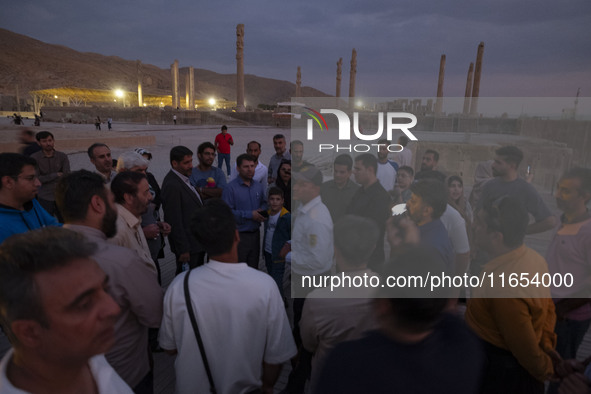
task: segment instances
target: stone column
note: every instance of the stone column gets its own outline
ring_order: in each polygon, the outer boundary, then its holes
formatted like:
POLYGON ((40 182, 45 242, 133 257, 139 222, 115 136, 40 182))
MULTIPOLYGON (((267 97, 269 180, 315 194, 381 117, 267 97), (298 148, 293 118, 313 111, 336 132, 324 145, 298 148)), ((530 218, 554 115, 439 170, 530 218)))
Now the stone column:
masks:
POLYGON ((295 97, 302 97, 301 94, 301 68, 299 65, 297 68, 296 87, 295 97))
POLYGON ((467 76, 465 92, 465 97, 463 109, 463 113, 464 115, 468 115, 469 114, 470 104, 470 100, 472 87, 472 83, 473 73, 474 64, 475 63, 471 62, 469 68, 467 76))
POLYGON ((19 115, 21 114, 20 97, 19 87, 18 82, 15 86, 16 94, 17 113, 19 115))
MULTIPOLYGON (((353 49, 352 52, 351 64, 350 73, 349 97, 350 98, 354 98, 355 96, 355 83, 357 67, 357 59, 356 61, 357 54, 356 49, 353 49)), ((348 104, 353 105, 355 104, 351 102, 348 104)))
POLYGON ((475 67, 472 94, 472 99, 470 109, 470 115, 474 116, 478 116, 478 102, 479 94, 480 82, 482 67, 482 63, 484 48, 484 42, 480 42, 479 46, 478 46, 476 63, 475 67))
POLYGON ((186 109, 190 109, 190 97, 189 99, 190 92, 189 94, 190 88, 190 83, 189 79, 190 79, 189 73, 188 72, 185 76, 185 107, 186 109))
POLYGON ((443 102, 443 94, 444 76, 445 70, 446 56, 444 53, 441 57, 440 63, 438 83, 437 90, 437 98, 435 106, 435 115, 437 116, 441 115, 443 102))
POLYGON ((143 102, 142 83, 142 65, 140 60, 137 60, 136 63, 137 74, 138 84, 138 106, 141 107, 143 106, 143 102))
POLYGON ((336 98, 340 98, 341 96, 341 88, 342 72, 342 68, 343 60, 341 57, 337 63, 337 67, 336 86, 336 98))
POLYGON ((246 112, 244 101, 244 45, 244 24, 238 24, 236 28, 236 33, 237 39, 236 43, 237 51, 236 55, 237 65, 237 112, 246 112))
POLYGON ((174 63, 171 65, 172 81, 172 106, 174 110, 180 107, 179 88, 179 75, 178 68, 179 62, 175 59, 174 63))
POLYGON ((190 66, 189 69, 189 104, 188 109, 190 110, 194 110, 195 108, 195 88, 194 71, 194 67, 190 66))

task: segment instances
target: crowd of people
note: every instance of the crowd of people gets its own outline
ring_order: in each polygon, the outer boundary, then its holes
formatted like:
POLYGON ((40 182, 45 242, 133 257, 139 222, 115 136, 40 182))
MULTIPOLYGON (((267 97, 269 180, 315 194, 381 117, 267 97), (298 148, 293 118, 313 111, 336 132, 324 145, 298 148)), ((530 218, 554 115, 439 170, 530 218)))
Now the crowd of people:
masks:
POLYGON ((416 170, 407 137, 397 140, 402 149, 393 156, 382 139, 377 153, 336 155, 329 181, 318 167, 305 160, 304 143, 278 134, 272 137, 275 152, 267 166, 259 161, 262 142, 251 140, 234 160, 229 157, 233 139, 224 125, 214 141, 204 141, 196 147, 197 166, 191 148, 181 145, 170 148, 170 169, 160 184, 148 169, 153 155, 145 147, 123 152, 115 161, 107 144, 96 142, 86 150, 95 170, 72 170, 67 155, 56 150, 52 132, 22 133, 23 152, 0 154, 0 322, 13 347, 0 362, 0 393, 45 392, 154 393, 153 351, 175 355, 176 390, 180 393, 272 393, 283 365, 290 361, 292 368, 284 393, 361 393, 401 392, 436 393, 591 393, 589 360, 576 361, 577 351, 591 322, 591 217, 587 208, 591 195, 591 169, 571 168, 560 177, 555 194, 560 220, 554 216, 532 184, 518 175, 524 153, 516 146, 502 146, 489 161, 478 164, 471 194, 467 196, 462 176, 440 170, 441 156, 435 149, 426 149, 416 170), (429 294, 418 288, 359 286, 334 288, 304 285, 335 274, 381 280, 392 277, 420 276, 428 273, 498 277, 515 273, 528 278, 572 274, 573 285, 497 287, 490 280, 477 288, 439 289, 429 294), (166 241, 176 259, 175 277, 164 292, 160 265, 166 241), (544 257, 525 245, 525 235, 555 231, 544 257), (405 214, 392 216, 393 207, 405 204, 405 214))

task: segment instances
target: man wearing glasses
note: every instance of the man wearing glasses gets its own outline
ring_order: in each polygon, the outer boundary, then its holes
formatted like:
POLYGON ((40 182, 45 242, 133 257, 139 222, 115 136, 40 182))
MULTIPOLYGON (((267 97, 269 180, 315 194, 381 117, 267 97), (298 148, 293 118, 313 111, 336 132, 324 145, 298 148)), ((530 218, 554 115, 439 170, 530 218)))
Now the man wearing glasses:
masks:
POLYGON ((45 210, 35 198, 41 184, 35 173, 36 160, 17 153, 1 153, 0 158, 0 243, 13 234, 23 233, 31 230, 49 226, 59 226, 58 221, 45 210))
POLYGON ((199 164, 193 169, 189 178, 189 181, 198 192, 203 200, 210 198, 220 198, 227 183, 222 169, 212 166, 216 155, 216 151, 214 145, 209 142, 204 142, 197 147, 197 156, 199 160, 199 164))

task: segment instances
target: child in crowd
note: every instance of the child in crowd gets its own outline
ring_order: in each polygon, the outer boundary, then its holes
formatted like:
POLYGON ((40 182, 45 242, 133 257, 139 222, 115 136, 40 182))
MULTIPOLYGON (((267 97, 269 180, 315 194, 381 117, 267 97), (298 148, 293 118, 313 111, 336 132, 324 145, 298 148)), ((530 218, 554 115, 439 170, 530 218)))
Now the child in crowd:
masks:
POLYGON ((285 268, 285 260, 279 257, 280 250, 290 238, 291 230, 291 215, 287 209, 283 207, 284 201, 284 195, 282 190, 277 187, 270 187, 268 194, 268 219, 264 223, 265 230, 263 243, 264 253, 267 271, 272 278, 276 281, 281 296, 284 297, 283 290, 283 279, 285 268))
POLYGON ((396 188, 400 191, 402 202, 406 203, 410 198, 411 194, 410 187, 414 180, 414 172, 412 168, 408 166, 403 166, 398 169, 396 181, 396 188))

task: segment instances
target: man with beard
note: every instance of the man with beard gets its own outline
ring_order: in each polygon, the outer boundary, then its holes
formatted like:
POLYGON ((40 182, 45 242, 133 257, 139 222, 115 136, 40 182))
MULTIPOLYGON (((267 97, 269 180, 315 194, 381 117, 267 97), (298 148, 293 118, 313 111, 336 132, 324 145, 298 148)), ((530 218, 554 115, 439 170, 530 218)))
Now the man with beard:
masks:
POLYGON ((274 148, 276 152, 271 158, 269 162, 268 171, 268 184, 271 184, 275 182, 278 170, 282 160, 291 160, 291 154, 287 151, 286 146, 286 140, 284 134, 277 134, 273 136, 273 142, 274 148))
POLYGON ((436 169, 438 164, 439 158, 439 153, 436 151, 431 149, 427 149, 423 155, 421 165, 421 171, 437 170, 436 169))
POLYGON ((290 143, 290 153, 292 157, 292 169, 294 172, 298 172, 305 166, 311 165, 312 164, 304 160, 303 161, 304 150, 304 146, 302 141, 298 140, 295 140, 290 143))
POLYGON ((242 154, 237 157, 237 164, 239 176, 227 185, 223 192, 222 198, 230 207, 235 217, 237 226, 240 236, 240 241, 238 245, 238 257, 240 262, 245 262, 252 268, 258 269, 260 252, 260 224, 266 220, 265 214, 267 208, 266 193, 261 184, 253 179, 255 166, 253 157, 247 154, 242 154))
POLYGON ((152 197, 146 175, 139 172, 125 171, 118 174, 113 180, 111 184, 111 190, 113 193, 116 204, 118 214, 117 223, 117 233, 109 242, 123 246, 135 251, 148 267, 157 273, 157 269, 151 256, 149 246, 141 226, 141 216, 146 212, 153 197, 152 197))
POLYGON ((201 197, 192 185, 189 180, 193 167, 193 152, 185 146, 174 146, 170 152, 171 169, 163 180, 161 194, 165 221, 171 225, 171 232, 169 236, 170 247, 176 257, 176 274, 182 273, 184 264, 191 268, 204 264, 205 252, 202 245, 192 236, 190 228, 191 218, 194 211, 203 205, 201 197))
POLYGON ((56 188, 56 202, 65 220, 65 227, 82 234, 89 240, 97 244, 97 251, 91 256, 106 273, 110 281, 109 293, 121 309, 115 327, 115 344, 106 354, 107 360, 128 385, 137 393, 152 393, 153 378, 148 355, 148 327, 159 327, 162 316, 162 302, 163 294, 155 274, 139 257, 135 251, 106 242, 117 233, 117 213, 111 192, 105 185, 103 178, 97 174, 84 170, 80 170, 61 178, 56 188))
POLYGON ((368 263, 368 267, 375 271, 379 271, 385 260, 384 247, 384 237, 386 221, 390 215, 389 211, 391 200, 390 196, 382 186, 378 180, 376 175, 377 169, 377 158, 373 155, 369 153, 365 153, 356 157, 354 162, 353 173, 356 181, 361 187, 357 189, 347 209, 347 213, 372 219, 376 224, 380 232, 377 244, 368 263))
POLYGON ((437 178, 440 182, 445 182, 445 175, 440 171, 435 171, 437 170, 440 154, 436 151, 431 149, 427 149, 424 154, 422 158, 420 170, 415 175, 415 180, 425 179, 429 177, 433 178, 434 173, 441 176, 437 178))
POLYGON ((55 150, 54 145, 54 138, 53 134, 47 131, 42 131, 36 134, 36 138, 42 150, 32 154, 31 157, 37 161, 37 166, 36 170, 41 186, 38 193, 37 199, 47 212, 55 216, 59 219, 60 217, 59 213, 56 209, 54 193, 55 187, 60 177, 66 174, 70 173, 70 165, 68 157, 65 153, 55 150))
POLYGON ((556 336, 552 330, 555 326, 556 316, 549 288, 535 285, 535 278, 541 278, 548 274, 548 266, 543 257, 533 250, 525 246, 524 240, 529 218, 526 210, 516 198, 509 196, 503 196, 494 201, 486 203, 475 218, 475 244, 492 258, 482 267, 483 271, 497 278, 501 275, 525 277, 534 279, 530 284, 512 287, 483 282, 481 286, 473 289, 465 315, 466 322, 480 338, 486 352, 487 360, 480 393, 544 393, 544 382, 561 372, 562 368, 555 368, 554 348, 556 343, 556 336))
POLYGON ((203 200, 211 198, 220 198, 227 183, 226 178, 221 168, 215 167, 212 166, 216 153, 214 145, 208 141, 198 145, 197 152, 199 163, 197 167, 193 168, 189 180, 198 192, 203 200), (210 180, 213 180, 213 185, 210 180))
MULTIPOLYGON (((258 160, 261 153, 261 145, 259 142, 252 140, 247 145, 246 153, 252 156, 256 159, 255 164, 255 173, 253 179, 259 182, 263 185, 264 189, 267 190, 267 180, 268 170, 267 166, 262 163, 258 160)), ((234 169, 231 174, 229 178, 228 183, 235 179, 238 175, 238 169, 235 163, 234 169)))
POLYGON ((333 165, 333 179, 323 183, 321 187, 321 197, 322 201, 330 211, 333 222, 335 222, 340 218, 346 214, 347 208, 353 197, 359 188, 357 184, 350 179, 352 174, 353 160, 348 154, 341 154, 335 158, 333 165))
POLYGON ((87 152, 91 162, 96 168, 96 173, 100 174, 105 180, 109 185, 113 178, 117 173, 113 168, 113 161, 110 148, 106 144, 102 143, 94 143, 89 147, 87 152))
POLYGON ((492 165, 493 175, 495 178, 486 183, 482 191, 482 197, 479 202, 478 210, 487 203, 506 195, 516 198, 527 210, 534 218, 535 222, 528 225, 526 234, 531 234, 540 233, 552 229, 556 224, 556 219, 551 213, 534 187, 523 179, 519 177, 517 171, 520 163, 523 159, 523 152, 515 146, 506 146, 500 148, 495 151, 496 156, 492 165))
MULTIPOLYGON (((590 292, 591 274, 591 216, 586 206, 591 199, 591 170, 579 167, 567 171, 561 178, 558 183, 555 194, 557 206, 563 213, 560 227, 554 236, 548 249, 546 257, 550 274, 572 274, 576 279, 571 287, 562 286, 551 289, 555 304, 557 319, 555 330, 557 337, 556 351, 565 359, 572 359, 576 358, 577 351, 591 322, 591 296, 590 292)), ((556 392, 555 387, 551 386, 551 392, 556 392)))

